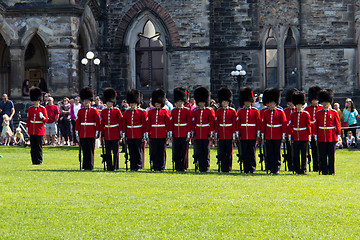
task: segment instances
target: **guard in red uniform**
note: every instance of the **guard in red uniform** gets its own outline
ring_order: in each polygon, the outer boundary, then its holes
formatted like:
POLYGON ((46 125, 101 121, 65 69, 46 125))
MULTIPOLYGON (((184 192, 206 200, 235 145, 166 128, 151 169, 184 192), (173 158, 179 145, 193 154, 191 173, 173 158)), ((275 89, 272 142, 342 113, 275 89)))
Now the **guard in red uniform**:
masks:
POLYGON ((33 165, 38 165, 42 164, 43 159, 42 154, 42 144, 43 138, 45 131, 44 123, 48 121, 48 115, 45 107, 41 106, 40 102, 42 98, 42 94, 41 90, 37 87, 30 88, 30 98, 34 105, 28 109, 27 120, 27 124, 28 132, 30 136, 31 152, 31 157, 33 165))
POLYGON ((308 144, 311 138, 311 125, 310 114, 302 109, 305 103, 305 94, 299 91, 293 93, 292 98, 292 102, 296 107, 296 111, 291 114, 288 122, 289 136, 289 141, 293 141, 293 163, 294 171, 298 174, 306 174, 306 160, 308 144), (301 162, 300 159, 300 152, 301 154, 301 162))
POLYGON ((155 108, 148 111, 147 122, 146 134, 146 138, 150 137, 150 162, 154 171, 161 171, 165 170, 166 160, 166 146, 167 134, 170 127, 170 111, 164 108, 165 104, 165 94, 163 90, 159 89, 153 91, 151 100, 153 105, 155 108))
POLYGON ((216 138, 218 141, 218 152, 221 164, 221 172, 231 172, 232 170, 233 141, 236 139, 235 128, 236 130, 236 122, 237 114, 234 108, 229 107, 232 101, 232 92, 227 88, 221 88, 218 92, 218 99, 221 106, 216 112, 215 117, 215 130, 216 138))
POLYGON ((130 108, 124 112, 123 117, 124 122, 123 133, 123 138, 127 137, 126 138, 127 143, 129 152, 130 170, 134 171, 138 171, 142 168, 144 161, 144 154, 145 146, 144 142, 146 129, 146 123, 147 113, 144 109, 140 108, 141 100, 141 93, 137 90, 133 89, 127 92, 127 102, 130 106, 130 108))
POLYGON ((194 151, 195 163, 198 162, 200 172, 207 172, 210 167, 210 140, 214 137, 215 123, 215 114, 212 108, 208 107, 210 100, 210 93, 206 88, 202 87, 197 87, 194 92, 194 96, 197 106, 193 112, 193 120, 194 144, 194 151))
POLYGON ((175 164, 175 171, 186 171, 188 163, 188 143, 191 135, 192 123, 192 118, 190 109, 184 106, 187 100, 187 92, 183 87, 178 87, 174 89, 174 103, 176 107, 171 111, 170 124, 170 128, 169 137, 172 137, 172 141, 173 143, 172 147, 173 149, 172 153, 173 161, 175 164))
POLYGON ((123 128, 123 117, 121 112, 119 108, 113 107, 116 103, 116 97, 117 95, 114 89, 110 88, 104 89, 104 100, 107 108, 101 111, 101 131, 104 138, 105 146, 105 157, 108 171, 114 171, 119 169, 119 142, 123 128))
POLYGON ((91 107, 91 101, 93 101, 93 93, 91 87, 86 87, 81 90, 79 95, 83 103, 84 107, 78 111, 78 117, 76 121, 75 131, 77 137, 80 141, 80 146, 82 150, 83 156, 83 163, 82 168, 85 170, 93 170, 94 166, 94 157, 95 143, 95 139, 99 137, 100 125, 100 116, 98 112, 95 108, 91 107))
POLYGON ((311 142, 310 141, 312 155, 313 167, 313 171, 317 172, 318 170, 319 172, 319 162, 318 158, 319 158, 317 150, 318 150, 317 143, 315 139, 315 117, 316 113, 318 110, 322 110, 323 108, 320 104, 319 106, 318 96, 321 89, 321 88, 317 86, 314 86, 309 88, 308 95, 308 101, 312 104, 304 109, 310 114, 312 130, 311 131, 312 135, 311 142))
POLYGON ((277 176, 280 172, 281 162, 281 140, 285 141, 285 136, 287 128, 287 124, 286 117, 283 111, 277 107, 280 102, 280 93, 279 89, 272 88, 268 90, 267 97, 267 109, 268 110, 264 111, 262 122, 262 130, 261 128, 262 137, 265 141, 266 152, 267 156, 267 169, 270 170, 271 174, 276 174, 277 176))
MULTIPOLYGON (((293 103, 292 101, 292 97, 294 93, 299 91, 299 90, 295 88, 292 88, 287 91, 286 96, 287 108, 284 109, 284 111, 287 121, 287 125, 289 124, 290 116, 293 112, 296 112, 296 108, 293 103)), ((289 126, 286 132, 286 142, 287 154, 286 158, 288 165, 288 171, 293 171, 293 165, 294 163, 292 161, 292 145, 290 144, 289 137, 288 137, 290 133, 291 129, 290 131, 289 126)))
POLYGON ((319 92, 319 102, 323 105, 323 109, 316 112, 315 123, 315 139, 317 139, 318 143, 319 158, 320 164, 320 169, 323 175, 334 175, 335 173, 334 165, 335 161, 335 146, 337 141, 341 141, 341 124, 339 116, 336 110, 330 108, 333 101, 333 91, 330 89, 324 89, 319 92))
POLYGON ((254 101, 252 89, 245 87, 240 90, 240 106, 245 106, 239 110, 237 114, 237 126, 236 131, 239 135, 240 142, 242 151, 242 158, 244 162, 244 173, 254 173, 256 169, 256 139, 260 137, 261 125, 261 121, 260 114, 258 110, 252 106, 253 101, 254 101))

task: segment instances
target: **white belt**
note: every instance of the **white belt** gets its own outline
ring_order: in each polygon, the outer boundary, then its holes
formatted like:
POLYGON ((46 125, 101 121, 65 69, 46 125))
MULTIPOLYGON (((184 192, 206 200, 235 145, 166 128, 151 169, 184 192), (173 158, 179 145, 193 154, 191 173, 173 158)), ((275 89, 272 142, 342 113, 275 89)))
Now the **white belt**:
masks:
POLYGON ((43 121, 34 121, 30 120, 31 123, 36 123, 34 124, 38 123, 36 124, 43 123, 43 121))
POLYGON ((282 125, 281 124, 275 125, 273 125, 267 124, 268 127, 273 127, 271 128, 276 127, 282 127, 282 125))
POLYGON ((197 127, 209 127, 211 125, 207 124, 196 124, 197 127))
POLYGON ((151 125, 151 127, 165 127, 165 124, 159 124, 157 125, 151 125))
POLYGON ((114 124, 116 125, 105 125, 106 128, 110 128, 117 127, 120 125, 118 124, 114 124))
POLYGON ((241 126, 256 126, 256 124, 241 124, 241 126))
POLYGON ((232 126, 232 124, 220 124, 220 127, 227 127, 232 126))
POLYGON ((335 126, 331 126, 333 127, 319 127, 319 128, 324 130, 331 129, 335 129, 335 126))
POLYGON ((132 126, 128 125, 127 128, 140 128, 144 125, 134 125, 132 126))
POLYGON ((84 122, 86 123, 81 123, 81 125, 87 125, 85 126, 90 125, 96 126, 95 125, 97 124, 93 123, 88 123, 84 122))
POLYGON ((293 130, 298 131, 306 130, 308 128, 304 127, 306 128, 293 128, 293 130))
POLYGON ((178 127, 183 126, 187 126, 187 123, 183 123, 185 124, 174 124, 174 126, 178 127))

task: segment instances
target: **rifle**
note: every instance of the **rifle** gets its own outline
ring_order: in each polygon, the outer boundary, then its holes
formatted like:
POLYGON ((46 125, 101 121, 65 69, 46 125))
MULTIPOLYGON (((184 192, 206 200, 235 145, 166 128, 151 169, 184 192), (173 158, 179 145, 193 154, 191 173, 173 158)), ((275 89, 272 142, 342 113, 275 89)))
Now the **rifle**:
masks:
POLYGON ((308 162, 307 160, 308 167, 308 171, 311 172, 311 162, 312 158, 311 160, 310 149, 310 141, 307 146, 307 156, 308 162))
POLYGON ((80 170, 80 172, 82 168, 81 165, 81 160, 82 162, 81 155, 81 149, 80 138, 79 141, 79 155, 78 153, 79 158, 80 170))
POLYGON ((195 166, 195 171, 196 173, 199 169, 199 162, 198 155, 196 151, 196 141, 193 137, 193 159, 194 159, 193 163, 195 166))
POLYGON ((242 154, 242 150, 240 141, 239 139, 236 143, 238 148, 238 152, 237 156, 238 158, 238 162, 240 166, 240 170, 241 174, 243 171, 243 167, 242 154))
POLYGON ((125 162, 126 167, 126 171, 128 171, 128 158, 127 143, 125 137, 124 137, 122 141, 123 143, 123 147, 121 152, 124 152, 125 162))
MULTIPOLYGON (((294 148, 295 147, 291 146, 291 141, 289 141, 291 152, 291 167, 293 174, 295 173, 294 170, 295 172, 294 168, 295 168, 294 164, 295 166, 294 161, 294 148)), ((290 171, 290 168, 289 169, 290 171)))
POLYGON ((261 164, 261 171, 263 171, 263 168, 264 156, 262 144, 260 142, 259 147, 259 155, 258 155, 260 159, 259 163, 261 164))
POLYGON ((287 159, 288 161, 287 156, 288 158, 287 153, 286 142, 283 142, 283 152, 282 156, 283 158, 283 162, 285 165, 285 171, 287 171, 287 159))
POLYGON ((101 156, 103 160, 102 161, 103 165, 104 163, 104 172, 106 169, 106 164, 105 166, 106 162, 106 158, 105 149, 104 137, 102 136, 101 138, 102 152, 101 156))

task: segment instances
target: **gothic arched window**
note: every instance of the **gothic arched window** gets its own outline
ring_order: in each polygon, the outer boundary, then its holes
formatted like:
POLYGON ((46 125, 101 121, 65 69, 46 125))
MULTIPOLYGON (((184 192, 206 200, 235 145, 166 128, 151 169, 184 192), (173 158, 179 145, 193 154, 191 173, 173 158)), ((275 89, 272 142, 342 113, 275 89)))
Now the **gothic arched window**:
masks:
POLYGON ((135 47, 136 59, 136 81, 137 89, 146 89, 150 90, 158 88, 163 88, 164 84, 164 59, 163 44, 160 38, 160 33, 156 32, 154 25, 149 19, 144 25, 143 32, 138 34, 138 40, 135 47))
POLYGON ((288 88, 296 88, 297 86, 297 65, 296 42, 293 36, 292 30, 290 29, 289 28, 287 35, 284 46, 285 66, 285 87, 288 88))
POLYGON ((278 58, 277 43, 272 29, 270 29, 268 33, 267 39, 265 45, 265 54, 266 62, 265 60, 266 66, 265 65, 266 70, 266 87, 278 87, 278 58))

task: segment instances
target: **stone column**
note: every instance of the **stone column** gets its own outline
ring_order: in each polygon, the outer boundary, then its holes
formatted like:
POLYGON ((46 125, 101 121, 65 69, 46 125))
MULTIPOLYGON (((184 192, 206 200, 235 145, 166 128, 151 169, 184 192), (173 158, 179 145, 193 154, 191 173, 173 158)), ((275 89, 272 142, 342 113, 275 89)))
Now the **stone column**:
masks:
POLYGON ((11 96, 13 99, 16 98, 21 98, 22 96, 22 83, 25 78, 24 59, 24 49, 21 47, 11 47, 10 45, 10 52, 11 72, 11 96))

